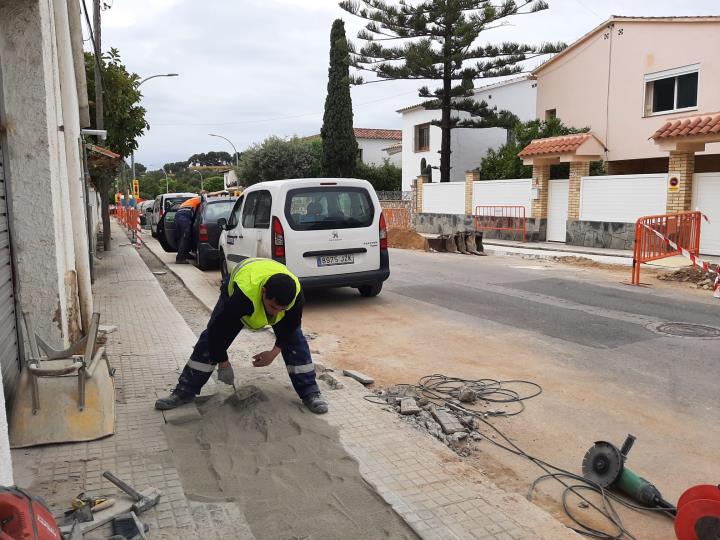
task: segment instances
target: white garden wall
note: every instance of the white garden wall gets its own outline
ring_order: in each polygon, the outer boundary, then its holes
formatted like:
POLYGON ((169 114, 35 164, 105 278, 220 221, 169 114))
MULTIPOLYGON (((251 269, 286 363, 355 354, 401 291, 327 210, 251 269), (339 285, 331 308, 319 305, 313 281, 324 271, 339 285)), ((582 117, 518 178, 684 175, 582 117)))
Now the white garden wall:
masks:
POLYGON ((584 221, 627 223, 634 223, 639 217, 666 213, 667 191, 667 174, 646 174, 640 175, 597 176, 583 177, 581 181, 580 208, 579 220, 584 221))
POLYGON ((447 182, 445 183, 423 183, 422 213, 448 214, 465 214, 465 182, 447 182))
POLYGON ((473 197, 472 210, 474 214, 475 206, 525 206, 526 217, 531 217, 531 179, 510 179, 506 180, 499 180, 477 181, 473 182, 473 197))

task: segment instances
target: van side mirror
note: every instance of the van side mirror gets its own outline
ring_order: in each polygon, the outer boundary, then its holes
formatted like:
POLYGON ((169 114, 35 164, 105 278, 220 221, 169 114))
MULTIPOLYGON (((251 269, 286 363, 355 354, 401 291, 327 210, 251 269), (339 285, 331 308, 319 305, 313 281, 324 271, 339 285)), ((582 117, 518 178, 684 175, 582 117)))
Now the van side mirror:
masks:
POLYGON ((217 223, 220 228, 221 229, 226 230, 227 224, 228 223, 226 218, 219 218, 217 222, 217 223))

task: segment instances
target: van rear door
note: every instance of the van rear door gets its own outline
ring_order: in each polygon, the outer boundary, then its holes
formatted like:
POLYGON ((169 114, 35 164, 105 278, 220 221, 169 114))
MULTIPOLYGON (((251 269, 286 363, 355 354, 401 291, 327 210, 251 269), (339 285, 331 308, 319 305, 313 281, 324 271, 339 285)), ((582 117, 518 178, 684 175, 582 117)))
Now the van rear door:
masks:
POLYGON ((290 189, 285 198, 284 218, 290 230, 284 230, 286 261, 287 267, 299 277, 333 275, 376 270, 380 268, 379 231, 378 227, 380 211, 368 189, 362 186, 344 186, 333 182, 332 184, 290 189))

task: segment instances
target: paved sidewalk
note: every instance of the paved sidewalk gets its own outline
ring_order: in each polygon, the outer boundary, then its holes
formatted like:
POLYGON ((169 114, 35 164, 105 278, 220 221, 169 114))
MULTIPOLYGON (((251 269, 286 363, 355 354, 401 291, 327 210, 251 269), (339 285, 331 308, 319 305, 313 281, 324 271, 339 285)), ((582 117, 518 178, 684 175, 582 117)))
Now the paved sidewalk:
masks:
MULTIPOLYGON (((330 403, 330 413, 322 418, 339 429, 341 442, 352 456, 358 460, 363 476, 423 539, 492 539, 501 540, 542 538, 556 540, 579 537, 548 514, 523 498, 503 492, 493 484, 477 469, 465 464, 455 453, 435 439, 401 421, 394 412, 390 413, 364 399, 369 391, 351 379, 339 377, 346 387, 338 391, 323 390, 330 403)), ((164 252, 157 241, 149 239, 146 246, 163 261, 208 308, 213 308, 217 296, 216 273, 202 272, 192 265, 174 265, 174 255, 164 252)), ((236 344, 229 351, 238 379, 257 377, 253 368, 245 368, 254 349, 247 341, 268 340, 270 335, 243 336, 243 345, 236 344)), ((276 362, 269 371, 280 381, 288 380, 281 362, 276 362)), ((314 353, 316 363, 332 364, 332 358, 323 358, 322 354, 314 353)))

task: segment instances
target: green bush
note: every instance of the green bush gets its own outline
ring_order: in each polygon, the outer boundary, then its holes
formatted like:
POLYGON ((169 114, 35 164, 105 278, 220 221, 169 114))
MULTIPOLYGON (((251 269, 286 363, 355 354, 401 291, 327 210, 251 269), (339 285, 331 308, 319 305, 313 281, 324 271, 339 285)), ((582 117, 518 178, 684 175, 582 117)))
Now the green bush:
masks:
POLYGON ((276 137, 270 137, 261 143, 252 146, 243 152, 240 158, 238 170, 238 176, 240 184, 247 186, 260 182, 282 179, 320 177, 320 164, 322 145, 320 140, 308 140, 295 137, 287 140, 276 137))
POLYGON ((402 169, 385 160, 384 164, 379 166, 369 165, 362 162, 358 161, 355 174, 356 178, 367 180, 372 184, 376 191, 397 191, 401 190, 402 180, 402 169))

